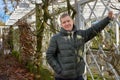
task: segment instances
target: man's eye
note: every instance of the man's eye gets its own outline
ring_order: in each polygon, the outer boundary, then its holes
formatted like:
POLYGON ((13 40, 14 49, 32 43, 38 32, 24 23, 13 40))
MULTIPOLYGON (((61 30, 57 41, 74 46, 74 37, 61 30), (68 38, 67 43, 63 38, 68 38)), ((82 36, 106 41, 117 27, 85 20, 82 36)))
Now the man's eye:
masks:
POLYGON ((64 25, 66 22, 63 22, 64 25))
POLYGON ((66 21, 69 22, 70 22, 70 20, 66 21))

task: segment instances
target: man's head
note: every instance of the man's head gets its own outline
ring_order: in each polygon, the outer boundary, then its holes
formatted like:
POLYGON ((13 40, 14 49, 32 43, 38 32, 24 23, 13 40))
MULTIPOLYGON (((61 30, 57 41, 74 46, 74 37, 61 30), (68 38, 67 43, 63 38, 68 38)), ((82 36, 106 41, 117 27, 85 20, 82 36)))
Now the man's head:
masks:
POLYGON ((71 17, 70 18, 69 14, 65 13, 60 16, 60 20, 62 28, 63 28, 68 31, 72 31, 73 27, 73 21, 71 17))

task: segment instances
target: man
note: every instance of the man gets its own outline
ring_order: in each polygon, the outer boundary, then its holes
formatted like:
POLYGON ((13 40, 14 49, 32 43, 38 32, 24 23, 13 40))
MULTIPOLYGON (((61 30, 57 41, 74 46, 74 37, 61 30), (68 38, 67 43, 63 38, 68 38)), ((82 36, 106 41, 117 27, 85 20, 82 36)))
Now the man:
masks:
POLYGON ((67 14, 65 14, 61 15, 60 20, 61 24, 61 28, 60 32, 52 37, 47 51, 46 53, 46 57, 48 62, 55 72, 55 80, 84 80, 82 76, 84 72, 85 66, 84 59, 83 61, 83 56, 84 44, 88 41, 92 39, 94 37, 100 32, 104 29, 107 24, 111 22, 109 21, 113 19, 113 12, 111 11, 107 14, 109 15, 98 23, 94 25, 88 29, 84 30, 76 30, 76 26, 75 26, 73 21, 71 17, 67 14))

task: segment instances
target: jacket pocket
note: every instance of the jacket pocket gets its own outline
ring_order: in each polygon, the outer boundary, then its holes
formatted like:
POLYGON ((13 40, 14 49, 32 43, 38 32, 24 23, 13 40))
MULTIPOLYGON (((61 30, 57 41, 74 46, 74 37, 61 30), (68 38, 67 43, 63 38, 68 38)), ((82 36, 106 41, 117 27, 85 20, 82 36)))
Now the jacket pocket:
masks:
POLYGON ((55 73, 60 74, 62 72, 62 68, 58 65, 55 65, 52 67, 55 72, 55 73))

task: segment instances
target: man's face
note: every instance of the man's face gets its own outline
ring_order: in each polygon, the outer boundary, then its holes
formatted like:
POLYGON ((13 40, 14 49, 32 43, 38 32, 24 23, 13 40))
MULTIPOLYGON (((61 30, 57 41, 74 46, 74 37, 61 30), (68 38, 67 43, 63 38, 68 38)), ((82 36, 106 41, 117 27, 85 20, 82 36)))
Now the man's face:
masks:
POLYGON ((71 31, 73 28, 73 21, 70 16, 66 16, 63 18, 61 18, 61 24, 62 28, 63 28, 68 31, 71 31))

